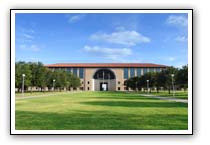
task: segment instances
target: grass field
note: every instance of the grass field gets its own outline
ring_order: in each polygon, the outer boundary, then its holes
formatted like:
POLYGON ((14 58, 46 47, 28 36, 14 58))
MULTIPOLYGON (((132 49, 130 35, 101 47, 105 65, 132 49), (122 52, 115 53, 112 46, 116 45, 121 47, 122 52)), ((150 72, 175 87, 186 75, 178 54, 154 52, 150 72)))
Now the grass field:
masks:
MULTIPOLYGON (((170 94, 169 95, 168 91, 159 91, 159 93, 156 92, 156 91, 152 91, 154 92, 148 93, 155 96, 168 97, 173 97, 173 92, 172 90, 170 94)), ((176 91, 175 94, 174 98, 175 96, 175 98, 184 99, 188 99, 188 92, 186 91, 176 91)), ((142 94, 147 94, 147 92, 139 92, 140 94, 144 93, 142 94)))
POLYGON ((61 94, 61 92, 25 92, 23 96, 22 93, 16 93, 15 96, 18 97, 22 97, 35 96, 42 96, 45 95, 43 96, 48 95, 54 94, 53 95, 57 94, 61 94))
POLYGON ((19 130, 183 130, 187 129, 188 123, 187 104, 185 103, 169 102, 169 101, 143 97, 138 94, 130 94, 122 92, 80 92, 72 93, 58 93, 51 96, 43 96, 35 98, 26 98, 16 97, 16 113, 15 117, 16 121, 16 129, 19 130))

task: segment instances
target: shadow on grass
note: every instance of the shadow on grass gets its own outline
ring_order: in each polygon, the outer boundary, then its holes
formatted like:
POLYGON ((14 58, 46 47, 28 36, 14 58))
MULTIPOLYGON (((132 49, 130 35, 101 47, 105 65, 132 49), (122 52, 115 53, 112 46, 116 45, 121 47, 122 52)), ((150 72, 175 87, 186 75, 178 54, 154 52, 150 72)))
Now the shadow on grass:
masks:
POLYGON ((15 124, 17 130, 183 130, 187 129, 187 115, 181 114, 155 114, 146 115, 142 114, 138 115, 136 114, 118 113, 103 111, 76 111, 69 113, 50 113, 40 112, 20 111, 16 111, 16 126, 15 124))
POLYGON ((109 99, 116 100, 124 100, 122 99, 129 100, 143 100, 141 101, 145 100, 143 101, 150 100, 160 100, 156 98, 143 97, 141 96, 128 96, 130 97, 126 96, 121 97, 123 96, 112 96, 106 97, 108 96, 105 97, 92 97, 90 98, 99 99, 107 99, 111 100, 109 99))
MULTIPOLYGON (((147 92, 106 92, 108 93, 104 92, 98 92, 98 95, 101 95, 96 97, 98 97, 103 98, 104 96, 108 98, 111 97, 109 98, 113 98, 120 99, 118 98, 125 99, 123 98, 128 99, 138 99, 144 96, 140 96, 143 94, 147 94, 147 92)), ((160 92, 160 93, 153 92, 149 94, 151 95, 165 97, 173 97, 173 96, 172 92, 171 94, 165 93, 160 92)), ((188 97, 186 93, 177 93, 174 95, 178 98, 187 99, 188 97)))
POLYGON ((110 106, 123 107, 160 107, 160 108, 164 107, 168 108, 173 107, 186 107, 189 105, 186 103, 171 102, 165 101, 167 102, 147 102, 143 101, 145 102, 129 101, 93 101, 91 102, 81 102, 81 104, 92 105, 110 106))

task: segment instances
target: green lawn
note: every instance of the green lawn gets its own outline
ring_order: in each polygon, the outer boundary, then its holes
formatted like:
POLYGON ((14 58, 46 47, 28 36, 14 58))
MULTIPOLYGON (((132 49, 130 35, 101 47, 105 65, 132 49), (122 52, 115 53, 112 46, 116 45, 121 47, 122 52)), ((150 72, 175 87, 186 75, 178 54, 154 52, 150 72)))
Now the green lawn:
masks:
POLYGON ((143 97, 138 94, 130 94, 122 92, 77 92, 75 93, 57 93, 56 95, 43 97, 31 98, 26 98, 16 97, 16 129, 19 130, 186 130, 188 125, 187 104, 183 103, 172 102, 150 98, 143 97))
MULTIPOLYGON (((159 91, 159 93, 155 92, 157 91, 151 91, 153 92, 149 93, 151 95, 165 97, 173 97, 173 92, 172 90, 170 94, 169 95, 168 91, 159 91)), ((176 91, 175 94, 174 98, 175 96, 175 98, 184 99, 188 99, 188 92, 186 91, 176 91)), ((140 94, 147 94, 147 92, 137 92, 140 94)), ((136 93, 135 91, 134 93, 136 93)))
POLYGON ((24 96, 22 93, 15 93, 16 98, 17 97, 21 97, 34 96, 39 96, 48 95, 55 94, 59 94, 62 92, 24 92, 24 96))

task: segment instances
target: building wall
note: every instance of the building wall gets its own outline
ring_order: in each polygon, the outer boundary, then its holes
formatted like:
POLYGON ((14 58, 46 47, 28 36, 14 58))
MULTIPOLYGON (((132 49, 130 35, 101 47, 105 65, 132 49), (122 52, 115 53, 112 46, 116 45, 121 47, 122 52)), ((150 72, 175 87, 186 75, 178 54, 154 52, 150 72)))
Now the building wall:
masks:
MULTIPOLYGON (((81 80, 81 84, 80 88, 77 88, 77 90, 94 91, 99 91, 100 89, 100 83, 104 81, 102 80, 94 80, 93 77, 96 72, 102 68, 84 68, 83 71, 84 74, 82 79, 79 80, 81 80)), ((110 80, 109 81, 107 80, 103 82, 108 82, 108 89, 114 91, 124 91, 125 89, 124 82, 126 79, 124 77, 124 68, 106 68, 114 72, 116 79, 110 80)), ((128 68, 128 78, 132 77, 131 76, 130 72, 131 68, 128 68)), ((134 68, 134 75, 137 76, 137 68, 134 68)), ((141 75, 144 75, 144 68, 142 68, 141 69, 141 75)), ((151 68, 145 68, 147 71, 148 72, 152 71, 151 70, 151 68)), ((79 69, 77 69, 77 76, 79 76, 79 69)), ((164 68, 159 68, 159 71, 162 71, 163 69, 164 68)), ((157 72, 155 68, 153 71, 156 72, 157 72)), ((64 68, 65 70, 67 69, 65 68, 64 68)), ((72 73, 72 68, 71 71, 72 73)))
POLYGON ((85 87, 85 91, 91 91, 92 90, 93 91, 94 84, 93 83, 93 76, 97 69, 98 68, 85 68, 84 71, 84 75, 85 87))
POLYGON ((113 80, 103 80, 105 81, 101 80, 94 80, 94 91, 100 91, 100 83, 106 82, 105 83, 107 82, 108 84, 108 90, 111 91, 115 91, 116 89, 116 79, 111 79, 113 80))
POLYGON ((124 90, 124 84, 123 86, 124 82, 124 74, 123 70, 124 72, 123 68, 112 68, 112 69, 115 74, 116 78, 116 86, 115 90, 121 90, 119 91, 124 90))
MULTIPOLYGON (((104 81, 102 80, 94 80, 93 77, 96 72, 100 69, 102 68, 86 68, 84 71, 84 78, 86 86, 85 85, 85 89, 87 92, 89 87, 90 92, 92 89, 92 91, 96 90, 100 90, 100 86, 96 85, 99 84, 101 84, 99 83, 104 81), (89 81, 89 85, 88 83, 89 81)), ((110 80, 109 89, 113 91, 118 90, 118 88, 119 86, 121 91, 124 87, 123 86, 124 79, 123 81, 123 69, 121 68, 109 68, 109 70, 113 71, 115 75, 116 79, 112 80, 110 80), (120 84, 118 84, 118 81, 120 81, 120 84)), ((108 82, 108 80, 105 81, 108 82)))

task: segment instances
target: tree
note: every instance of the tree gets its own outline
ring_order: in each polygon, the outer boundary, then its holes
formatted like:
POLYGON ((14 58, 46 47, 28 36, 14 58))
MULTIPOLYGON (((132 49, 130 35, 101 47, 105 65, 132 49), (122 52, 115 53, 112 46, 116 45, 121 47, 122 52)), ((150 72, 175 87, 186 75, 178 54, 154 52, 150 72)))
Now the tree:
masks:
POLYGON ((76 88, 80 86, 80 78, 79 78, 71 73, 63 70, 52 71, 45 67, 44 66, 41 62, 27 62, 29 63, 23 62, 16 62, 15 65, 15 70, 16 68, 15 75, 15 87, 19 89, 18 90, 19 92, 22 86, 22 79, 23 81, 22 74, 25 74, 25 76, 26 76, 24 81, 25 85, 25 89, 26 88, 29 86, 37 87, 41 88, 41 90, 42 92, 44 87, 52 88, 53 86, 53 80, 55 80, 55 88, 59 88, 60 92, 64 87, 71 87, 76 88))
MULTIPOLYGON (((155 77, 155 73, 151 72, 149 72, 144 75, 146 80, 145 79, 145 83, 147 79, 148 81, 149 79, 149 88, 153 88, 155 85, 156 78, 155 77)), ((153 89, 150 89, 150 93, 151 91, 153 89)))
POLYGON ((168 91, 169 95, 170 93, 170 91, 172 87, 172 76, 170 75, 174 74, 176 77, 176 74, 178 70, 178 69, 171 66, 172 67, 169 67, 165 70, 162 72, 165 73, 166 77, 165 86, 167 87, 168 91))
POLYGON ((33 64, 31 65, 33 77, 32 76, 33 80, 32 78, 33 85, 41 88, 41 91, 43 91, 43 88, 47 86, 46 80, 47 76, 47 68, 45 68, 43 64, 40 62, 36 63, 38 64, 33 64))
POLYGON ((63 88, 67 86, 68 78, 66 72, 61 70, 60 72, 59 70, 59 75, 61 83, 60 85, 60 89, 65 89, 63 88))
MULTIPOLYGON (((138 90, 142 90, 140 89, 147 87, 147 82, 146 81, 147 79, 145 75, 143 75, 139 77, 138 82, 138 90)), ((144 90, 145 90, 145 89, 144 88, 144 90)))
POLYGON ((161 71, 163 72, 158 72, 156 75, 156 82, 157 88, 157 92, 159 92, 160 87, 161 87, 165 88, 166 86, 167 76, 165 71, 161 71))
POLYGON ((28 88, 31 84, 31 79, 32 75, 31 74, 31 70, 29 64, 28 64, 23 61, 19 61, 21 62, 16 62, 15 65, 15 87, 19 89, 18 90, 19 93, 22 87, 23 79, 22 74, 25 74, 24 81, 24 89, 28 88))
POLYGON ((70 72, 66 72, 67 78, 66 86, 68 89, 70 91, 72 87, 72 80, 73 74, 70 72))
POLYGON ((175 77, 176 83, 179 87, 184 88, 185 91, 188 86, 188 65, 186 65, 184 66, 180 69, 178 70, 176 76, 175 77))
POLYGON ((72 88, 76 88, 80 86, 81 85, 80 82, 80 78, 76 77, 78 76, 72 75, 71 78, 70 83, 71 81, 71 86, 72 88))
POLYGON ((36 82, 36 77, 37 79, 36 75, 37 63, 33 62, 29 62, 28 64, 29 64, 31 72, 31 86, 36 86, 37 85, 36 82))
POLYGON ((46 76, 47 76, 45 80, 46 80, 46 82, 48 89, 52 89, 53 87, 53 83, 56 83, 56 80, 55 73, 52 71, 48 69, 46 71, 46 76), (55 82, 53 81, 54 79, 55 81, 55 82))
POLYGON ((127 80, 125 82, 126 87, 131 88, 133 90, 137 90, 138 89, 138 85, 139 79, 138 77, 134 77, 130 78, 127 80))

